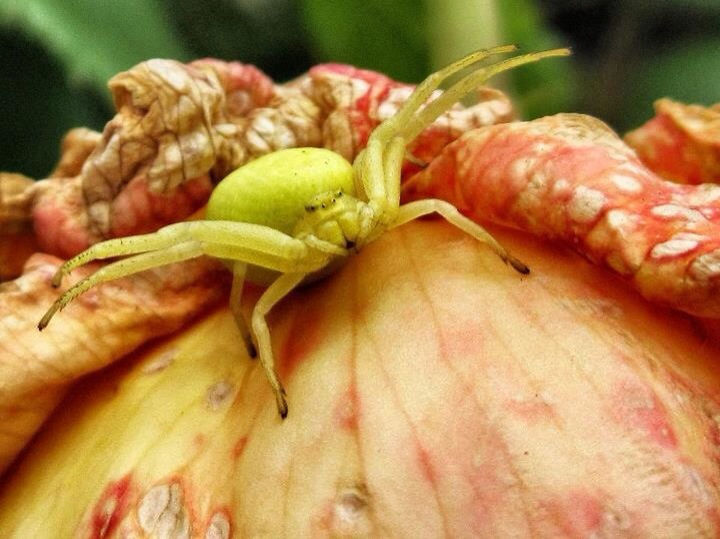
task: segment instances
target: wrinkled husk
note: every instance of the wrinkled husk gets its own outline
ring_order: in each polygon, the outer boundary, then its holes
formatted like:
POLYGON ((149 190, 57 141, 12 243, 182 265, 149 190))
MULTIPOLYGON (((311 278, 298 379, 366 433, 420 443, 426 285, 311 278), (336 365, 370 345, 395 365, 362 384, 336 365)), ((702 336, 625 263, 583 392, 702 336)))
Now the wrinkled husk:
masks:
POLYGON ((627 133, 624 138, 647 167, 666 179, 683 184, 720 183, 720 103, 709 107, 679 102, 663 97, 654 103, 655 116, 641 126, 627 133))
POLYGON ((328 280, 293 294, 270 317, 280 374, 289 392, 290 416, 281 423, 261 368, 247 358, 229 312, 217 310, 185 332, 126 358, 121 364, 81 381, 11 472, 0 492, 0 537, 136 537, 276 537, 371 536, 422 537, 594 536, 673 537, 716 536, 720 531, 720 444, 719 350, 705 341, 690 318, 649 305, 620 281, 565 250, 505 232, 499 237, 532 267, 532 275, 523 278, 503 265, 488 249, 444 224, 412 223, 377 240, 328 280))

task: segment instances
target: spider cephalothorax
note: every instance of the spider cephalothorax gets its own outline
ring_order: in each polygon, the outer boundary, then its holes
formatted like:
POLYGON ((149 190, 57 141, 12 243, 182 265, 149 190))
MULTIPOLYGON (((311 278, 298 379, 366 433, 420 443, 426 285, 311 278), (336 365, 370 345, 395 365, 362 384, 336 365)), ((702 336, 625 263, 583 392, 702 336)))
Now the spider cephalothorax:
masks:
POLYGON ((449 203, 434 199, 419 200, 400 206, 400 172, 406 147, 419 133, 459 99, 498 72, 546 57, 568 55, 567 48, 521 55, 474 70, 430 102, 433 93, 447 77, 491 55, 512 51, 515 47, 509 46, 475 52, 431 75, 419 85, 395 115, 381 123, 371 134, 367 145, 351 165, 342 157, 325 149, 307 148, 283 150, 261 157, 233 172, 219 183, 208 202, 206 220, 178 223, 163 228, 154 233, 115 239, 96 244, 64 263, 53 278, 53 285, 58 286, 63 276, 91 260, 122 256, 127 257, 107 265, 69 289, 54 303, 39 323, 39 329, 44 328, 55 313, 92 286, 147 269, 204 255, 210 255, 227 261, 234 273, 230 304, 251 355, 256 351, 274 392, 280 416, 287 416, 285 393, 275 371, 270 336, 265 316, 274 305, 305 279, 322 276, 353 249, 359 249, 389 229, 430 213, 436 213, 475 238, 486 243, 505 261, 522 273, 528 273, 527 267, 508 253, 481 227, 461 214, 449 203), (238 308, 245 277, 259 284, 270 284, 254 307, 249 328, 238 308))

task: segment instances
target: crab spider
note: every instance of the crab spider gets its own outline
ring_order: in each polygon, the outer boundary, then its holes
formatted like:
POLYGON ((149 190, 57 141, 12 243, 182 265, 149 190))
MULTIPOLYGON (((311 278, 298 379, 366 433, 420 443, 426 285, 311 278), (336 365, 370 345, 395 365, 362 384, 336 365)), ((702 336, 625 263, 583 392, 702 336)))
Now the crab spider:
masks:
POLYGON ((514 46, 503 46, 472 53, 430 76, 420 84, 394 116, 384 121, 371 133, 366 148, 359 153, 352 165, 339 155, 324 149, 304 148, 281 150, 256 159, 233 172, 217 185, 207 205, 206 220, 176 223, 152 233, 108 240, 94 245, 64 263, 53 277, 52 285, 59 286, 63 277, 74 269, 96 259, 126 257, 105 266, 73 286, 57 299, 37 325, 42 330, 54 315, 76 297, 96 285, 151 268, 206 255, 226 260, 234 273, 229 304, 251 355, 257 354, 274 393, 279 413, 284 419, 288 410, 284 390, 275 370, 269 330, 265 317, 274 306, 304 280, 321 277, 352 251, 360 249, 386 231, 427 214, 436 213, 474 238, 489 245, 503 260, 522 274, 530 270, 511 255, 479 225, 460 214, 454 206, 441 200, 427 199, 400 205, 400 171, 407 144, 442 113, 466 94, 499 72, 546 57, 568 55, 569 49, 557 49, 520 55, 473 70, 436 98, 428 101, 440 84, 450 76, 489 56, 514 50, 514 46), (269 285, 253 308, 249 328, 240 311, 240 298, 245 278, 253 282, 269 285))

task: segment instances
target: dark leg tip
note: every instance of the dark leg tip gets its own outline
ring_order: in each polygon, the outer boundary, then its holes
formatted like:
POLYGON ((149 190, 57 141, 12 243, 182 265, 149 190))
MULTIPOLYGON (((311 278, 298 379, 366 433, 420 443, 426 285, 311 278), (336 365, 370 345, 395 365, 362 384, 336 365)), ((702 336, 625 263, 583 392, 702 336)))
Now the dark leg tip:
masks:
POLYGON ((284 398, 282 398, 277 402, 278 410, 279 414, 282 420, 285 420, 288 414, 288 407, 286 402, 284 398))
POLYGON ((57 288, 61 286, 63 275, 60 271, 57 271, 51 280, 51 285, 53 288, 57 288))
POLYGON ((286 399, 286 392, 283 386, 279 385, 279 390, 276 394, 276 402, 278 411, 280 416, 283 420, 287 417, 288 413, 288 407, 286 399))
POLYGON ((522 274, 526 275, 530 273, 530 270, 528 266, 519 260, 515 258, 510 258, 509 261, 510 265, 517 271, 522 274))

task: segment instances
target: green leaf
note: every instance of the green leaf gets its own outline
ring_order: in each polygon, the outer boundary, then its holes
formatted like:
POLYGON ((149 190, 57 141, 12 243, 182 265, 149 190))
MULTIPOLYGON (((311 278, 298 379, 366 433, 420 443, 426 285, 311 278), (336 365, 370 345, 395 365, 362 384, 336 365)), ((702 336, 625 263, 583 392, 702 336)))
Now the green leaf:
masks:
MULTIPOLYGON (((534 118, 573 109, 576 101, 577 86, 573 58, 551 58, 513 70, 510 74, 514 101, 522 116, 528 118, 534 118)), ((499 11, 503 35, 508 42, 518 44, 523 52, 560 47, 569 45, 552 32, 541 16, 537 3, 529 0, 516 0, 512 2, 496 2, 499 11)))
POLYGON ((142 0, 3 0, 0 4, 0 24, 11 25, 31 35, 62 61, 72 80, 90 84, 97 88, 104 88, 108 79, 119 71, 126 70, 142 60, 153 57, 187 58, 184 46, 165 23, 162 9, 156 1, 142 0))
POLYGON ((720 101, 720 38, 708 38, 707 39, 676 44, 672 49, 649 58, 635 70, 632 78, 626 82, 621 111, 613 123, 618 130, 623 131, 636 127, 648 119, 653 115, 652 103, 658 98, 669 97, 683 102, 709 105, 720 101))
POLYGON ((99 93, 84 85, 69 85, 61 66, 55 57, 49 56, 46 49, 25 34, 7 29, 0 29, 0 78, 3 82, 0 96, 5 105, 2 116, 3 141, 0 145, 0 170, 21 172, 34 178, 45 178, 58 160, 61 138, 68 129, 83 125, 99 130, 110 116, 109 104, 100 97, 99 93))
POLYGON ((172 16, 170 21, 177 33, 183 36, 183 43, 195 57, 212 57, 254 64, 279 82, 298 76, 312 65, 300 14, 300 7, 295 0, 265 0, 261 2, 229 0, 160 0, 172 16))
POLYGON ((416 0, 396 0, 389 2, 382 0, 303 0, 303 12, 307 29, 318 60, 342 62, 379 71, 400 80, 417 82, 425 77, 429 70, 424 3, 416 0))

